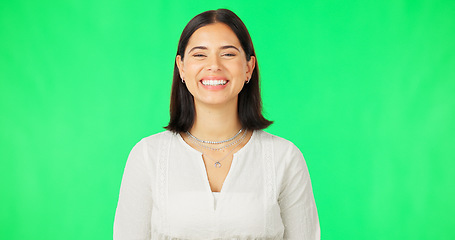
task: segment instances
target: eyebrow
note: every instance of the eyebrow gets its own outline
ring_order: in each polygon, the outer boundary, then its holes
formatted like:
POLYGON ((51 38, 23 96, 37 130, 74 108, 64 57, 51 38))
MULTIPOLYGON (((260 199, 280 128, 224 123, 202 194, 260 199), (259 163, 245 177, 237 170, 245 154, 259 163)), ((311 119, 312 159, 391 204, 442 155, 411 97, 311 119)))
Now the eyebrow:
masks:
MULTIPOLYGON (((199 49, 203 50, 207 50, 208 48, 204 46, 196 46, 192 48, 188 53, 190 53, 194 50, 199 49)), ((240 52, 240 50, 236 47, 232 45, 226 45, 219 48, 225 50, 223 49, 227 49, 232 48, 240 52)))

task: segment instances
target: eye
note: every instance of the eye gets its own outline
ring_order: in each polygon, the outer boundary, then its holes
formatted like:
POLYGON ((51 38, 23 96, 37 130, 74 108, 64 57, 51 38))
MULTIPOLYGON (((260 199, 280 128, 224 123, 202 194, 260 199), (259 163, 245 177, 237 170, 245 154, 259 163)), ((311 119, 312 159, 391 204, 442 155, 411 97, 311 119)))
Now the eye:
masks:
POLYGON ((237 55, 234 53, 225 53, 223 54, 222 55, 222 56, 231 57, 233 57, 237 55))
POLYGON ((193 57, 199 57, 197 58, 204 57, 206 56, 204 54, 196 53, 198 54, 193 54, 193 57))

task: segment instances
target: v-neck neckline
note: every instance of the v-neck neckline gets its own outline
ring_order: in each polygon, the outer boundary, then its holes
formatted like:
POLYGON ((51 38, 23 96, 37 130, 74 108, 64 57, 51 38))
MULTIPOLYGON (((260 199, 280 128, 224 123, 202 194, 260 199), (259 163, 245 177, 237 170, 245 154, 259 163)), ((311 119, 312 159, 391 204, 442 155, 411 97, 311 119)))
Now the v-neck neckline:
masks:
MULTIPOLYGON (((233 152, 233 157, 231 165, 229 170, 224 180, 221 188, 219 192, 215 192, 220 194, 219 195, 219 200, 224 194, 227 185, 230 181, 229 182, 230 176, 234 173, 232 173, 236 168, 238 155, 247 150, 249 149, 252 144, 251 142, 255 140, 257 134, 258 134, 256 130, 253 130, 251 136, 246 144, 240 149, 234 153, 233 152)), ((203 153, 192 147, 185 141, 181 135, 182 134, 176 133, 177 137, 182 144, 190 151, 199 155, 201 161, 199 161, 199 166, 201 167, 204 178, 206 181, 206 187, 205 187, 209 192, 212 199, 214 198, 213 193, 214 193, 211 189, 210 184, 208 178, 208 173, 204 163, 203 157, 203 153)))

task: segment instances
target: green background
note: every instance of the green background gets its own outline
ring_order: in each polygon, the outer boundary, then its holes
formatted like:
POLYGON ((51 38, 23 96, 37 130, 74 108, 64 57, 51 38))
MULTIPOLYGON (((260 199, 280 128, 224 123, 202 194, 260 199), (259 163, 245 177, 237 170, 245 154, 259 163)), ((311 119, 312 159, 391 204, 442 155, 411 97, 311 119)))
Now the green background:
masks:
POLYGON ((324 239, 455 239, 455 176, 455 123, 455 0, 317 1, 174 1, 80 0, 42 1, 13 0, 0 2, 0 160, 0 238, 9 240, 38 239, 111 239, 113 221, 124 165, 130 149, 142 138, 161 131, 167 123, 171 81, 178 38, 186 23, 196 14, 209 9, 228 8, 236 12, 249 28, 256 49, 261 75, 265 115, 275 122, 267 131, 293 141, 304 154, 310 171, 324 239))

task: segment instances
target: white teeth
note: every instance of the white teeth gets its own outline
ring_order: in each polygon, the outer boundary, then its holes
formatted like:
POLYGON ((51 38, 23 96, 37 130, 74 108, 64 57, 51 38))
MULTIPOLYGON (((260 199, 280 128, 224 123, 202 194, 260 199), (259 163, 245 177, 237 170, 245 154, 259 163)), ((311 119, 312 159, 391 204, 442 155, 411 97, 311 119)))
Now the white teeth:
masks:
POLYGON ((225 85, 227 82, 227 80, 203 80, 201 81, 203 85, 208 86, 212 86, 225 85))

